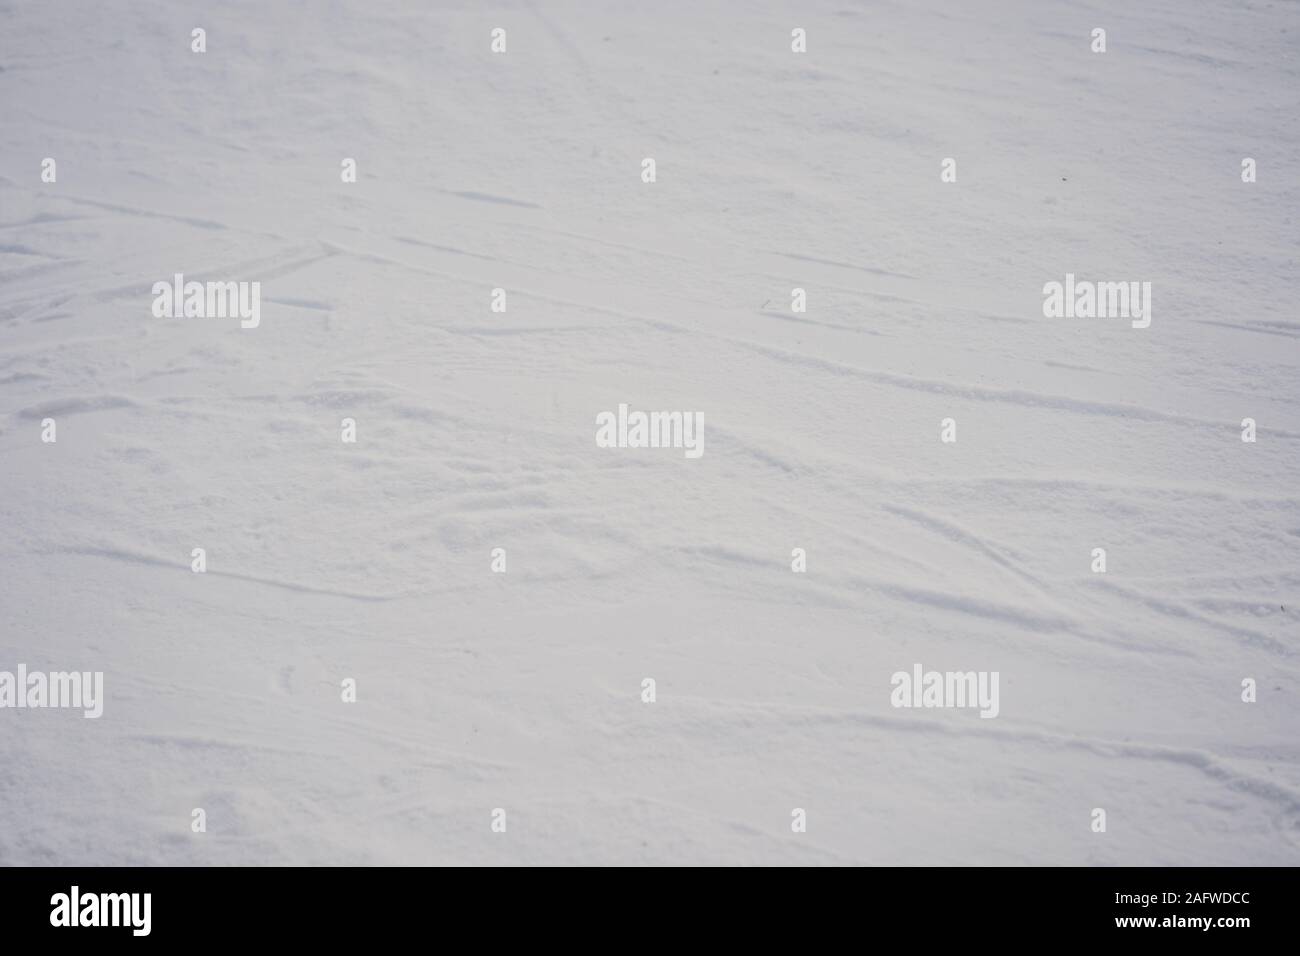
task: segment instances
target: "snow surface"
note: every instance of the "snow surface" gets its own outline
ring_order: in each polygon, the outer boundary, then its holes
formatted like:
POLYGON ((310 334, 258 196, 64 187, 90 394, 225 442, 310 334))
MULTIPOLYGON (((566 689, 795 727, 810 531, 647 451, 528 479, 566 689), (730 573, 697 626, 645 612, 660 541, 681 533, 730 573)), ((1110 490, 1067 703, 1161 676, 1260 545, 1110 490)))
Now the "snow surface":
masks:
POLYGON ((1300 9, 1295 2, 871 2, 206 3, 0 3, 0 666, 105 671, 106 712, 0 710, 0 863, 1294 864, 1300 861, 1300 717, 1295 653, 1300 605, 1300 322, 1296 317, 1300 141, 1300 9), (890 674, 912 667, 1000 672, 1001 714, 891 708, 890 674), (705 454, 595 447, 595 416, 620 404, 703 413, 705 454), (1153 323, 1042 317, 1042 285, 1065 276, 1153 282, 1153 323), (152 284, 180 272, 197 280, 261 281, 262 323, 152 317, 152 284), (508 313, 488 310, 491 288, 508 289, 508 313), (939 182, 942 158, 958 159, 958 183, 939 182), (808 53, 790 53, 791 28, 808 30, 808 53), (357 158, 359 182, 340 182, 341 158, 357 158), (808 289, 808 313, 790 312, 793 287, 808 289), (1107 548, 1108 573, 1090 572, 1092 548, 1107 548), (509 31, 506 55, 488 50, 496 26, 509 31), (339 441, 343 417, 357 419, 357 444, 339 441), (57 159, 57 183, 40 182, 41 158, 57 159), (192 548, 207 549, 208 573, 190 572, 192 548), (189 52, 193 27, 207 29, 207 53, 189 52), (957 419, 957 444, 939 442, 944 417, 957 419), (57 419, 57 444, 39 441, 43 418, 57 419), (1258 420, 1258 442, 1239 440, 1244 416, 1258 420), (1258 183, 1240 182, 1245 156, 1258 160, 1258 183), (808 550, 807 574, 790 572, 794 547, 808 550), (1092 808, 1107 809, 1107 833, 1090 831, 1092 808), (1097 26, 1109 31, 1105 55, 1088 49, 1097 26), (208 833, 190 833, 194 807, 206 809, 208 833), (808 832, 790 832, 794 807, 807 809, 808 832), (658 701, 641 703, 642 678, 657 680, 658 701), (494 807, 508 810, 507 833, 490 830, 494 807))

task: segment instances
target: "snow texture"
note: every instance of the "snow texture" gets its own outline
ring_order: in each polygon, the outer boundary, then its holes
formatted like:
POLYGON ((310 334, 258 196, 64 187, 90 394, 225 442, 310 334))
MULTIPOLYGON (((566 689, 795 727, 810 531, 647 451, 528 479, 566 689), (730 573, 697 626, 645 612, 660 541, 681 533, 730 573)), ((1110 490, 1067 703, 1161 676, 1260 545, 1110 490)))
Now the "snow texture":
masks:
POLYGON ((1299 8, 1295 2, 876 2, 434 3, 0 2, 0 668, 104 671, 106 703, 98 721, 71 710, 0 709, 0 864, 1294 864, 1300 861, 1300 629, 1299 8), (1001 674, 1000 713, 891 707, 891 675, 915 665, 1001 674), (1153 283, 1151 327, 1115 318, 1044 318, 1043 285, 1066 276, 1153 283), (702 413, 705 452, 596 447, 595 417, 618 406, 702 413), (262 322, 153 316, 153 283, 259 280, 262 322), (508 291, 507 312, 490 311, 492 288, 508 291), (191 549, 206 549, 207 573, 191 572, 191 549))

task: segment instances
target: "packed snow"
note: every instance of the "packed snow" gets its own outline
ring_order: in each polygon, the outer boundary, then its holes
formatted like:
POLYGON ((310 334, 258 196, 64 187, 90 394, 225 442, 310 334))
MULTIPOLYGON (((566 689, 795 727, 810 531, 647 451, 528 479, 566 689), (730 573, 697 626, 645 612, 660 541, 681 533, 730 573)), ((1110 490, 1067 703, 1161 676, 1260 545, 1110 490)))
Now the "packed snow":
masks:
POLYGON ((292 4, 108 1, 0 4, 0 670, 103 671, 103 716, 68 709, 0 708, 0 864, 1295 864, 1300 861, 1300 627, 1299 7, 1294 3, 855 0, 292 4), (914 669, 1000 674, 999 712, 893 706, 891 676, 914 669), (1150 319, 1045 317, 1044 285, 1064 278, 1150 282, 1150 319), (704 453, 598 445, 597 416, 620 408, 698 413, 704 453), (154 315, 155 285, 179 274, 198 282, 260 282, 260 319, 154 315))

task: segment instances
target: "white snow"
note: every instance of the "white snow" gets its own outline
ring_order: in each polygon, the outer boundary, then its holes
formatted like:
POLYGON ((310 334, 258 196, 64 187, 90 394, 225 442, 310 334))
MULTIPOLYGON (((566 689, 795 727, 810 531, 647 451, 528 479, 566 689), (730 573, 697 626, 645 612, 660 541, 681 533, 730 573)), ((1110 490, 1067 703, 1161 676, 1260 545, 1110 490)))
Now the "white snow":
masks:
POLYGON ((1294 864, 1300 861, 1300 717, 1295 654, 1300 591, 1300 319, 1296 316, 1300 141, 1299 12, 1295 3, 803 0, 796 2, 219 4, 110 0, 93 4, 0 3, 0 668, 105 671, 105 713, 0 709, 0 864, 473 863, 1294 864), (1001 673, 1000 714, 890 707, 890 674, 914 666, 1001 673), (1043 318, 1042 286, 1065 276, 1152 282, 1153 321, 1043 318), (706 453, 595 446, 595 417, 620 405, 702 413, 706 453), (261 281, 261 320, 153 318, 150 287, 178 273, 199 281, 261 281), (489 52, 491 28, 508 30, 508 53, 489 52), (808 30, 808 53, 790 52, 791 28, 808 30), (807 549, 808 573, 791 573, 791 549, 807 549), (1241 182, 1242 158, 1258 160, 1258 183, 1241 182), (357 159, 358 182, 340 182, 342 158, 357 159), (939 182, 944 157, 957 159, 958 182, 939 182), (1092 28, 1107 29, 1107 53, 1090 52, 1092 28), (807 289, 808 312, 791 313, 792 288, 807 289), (508 572, 491 573, 491 549, 507 550, 508 572), (192 28, 207 30, 207 53, 190 52, 192 28), (495 287, 508 290, 508 312, 489 311, 495 287), (808 832, 790 832, 794 807, 807 809, 808 832), (1242 418, 1258 421, 1258 442, 1241 442, 1242 418), (1107 833, 1090 831, 1092 808, 1107 810, 1107 833), (57 183, 41 182, 42 158, 57 160, 57 183), (657 182, 641 182, 642 158, 656 158, 657 182))

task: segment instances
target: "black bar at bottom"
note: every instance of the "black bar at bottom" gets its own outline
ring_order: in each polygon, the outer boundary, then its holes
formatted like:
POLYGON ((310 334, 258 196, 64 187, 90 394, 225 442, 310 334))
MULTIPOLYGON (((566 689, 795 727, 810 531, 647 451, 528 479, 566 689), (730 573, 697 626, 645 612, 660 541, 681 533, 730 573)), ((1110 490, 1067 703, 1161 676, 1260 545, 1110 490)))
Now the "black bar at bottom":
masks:
POLYGON ((662 870, 592 874, 577 868, 537 880, 524 871, 493 872, 409 868, 0 868, 0 923, 6 943, 115 942, 131 944, 195 942, 210 944, 284 940, 297 946, 398 941, 432 930, 449 933, 447 943, 522 934, 537 943, 586 941, 619 947, 619 938, 667 947, 683 940, 673 930, 694 928, 728 935, 733 944, 749 936, 768 944, 783 938, 828 944, 841 933, 886 944, 881 933, 906 932, 916 943, 1080 939, 1183 945, 1194 940, 1223 945, 1293 939, 1297 930, 1295 868, 1080 869, 1076 868, 873 868, 842 872, 764 874, 747 869, 703 880, 697 870, 678 871, 660 883, 662 870))

